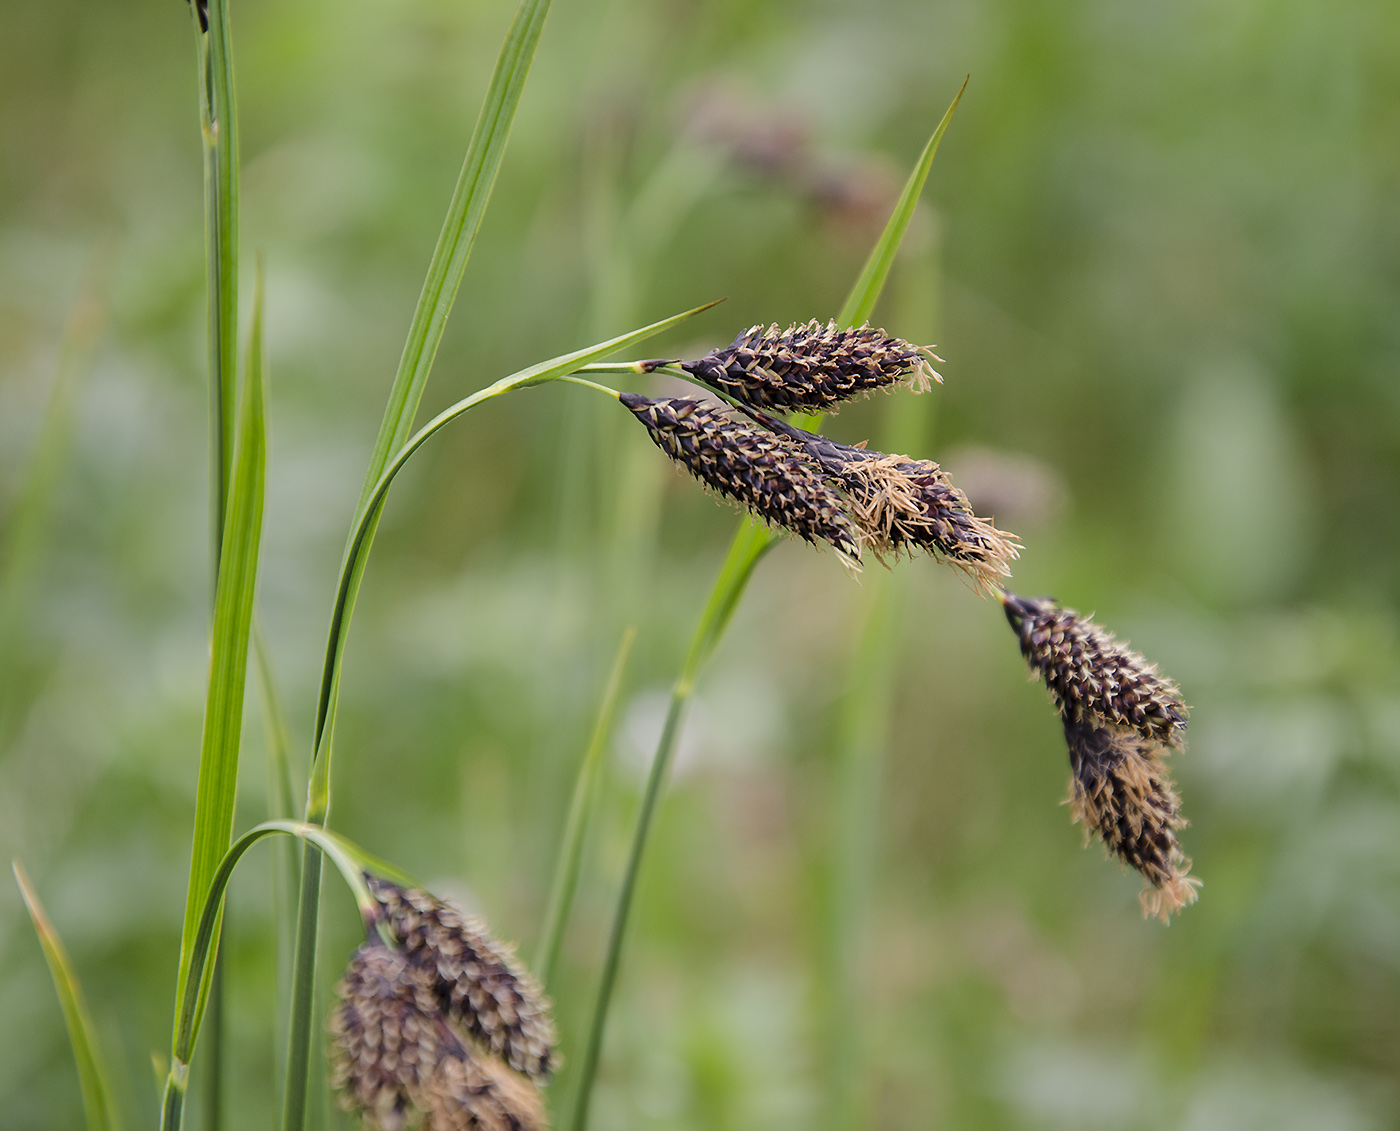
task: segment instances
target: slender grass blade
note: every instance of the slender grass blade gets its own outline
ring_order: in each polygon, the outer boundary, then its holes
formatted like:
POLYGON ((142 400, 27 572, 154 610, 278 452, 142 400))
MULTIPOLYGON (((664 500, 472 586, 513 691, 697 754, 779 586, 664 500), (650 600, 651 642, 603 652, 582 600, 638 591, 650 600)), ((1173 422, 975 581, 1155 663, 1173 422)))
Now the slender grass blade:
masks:
POLYGON ((88 1131, 121 1131, 121 1119, 109 1082, 96 1030, 74 969, 61 941, 20 863, 13 860, 12 868, 54 982, 64 1016, 77 1068, 88 1131))
MULTIPOLYGON (((190 958, 199 916, 211 879, 229 844, 233 823, 248 655, 264 502, 266 451, 265 388, 262 324, 262 287, 260 278, 255 291, 246 373, 239 415, 236 450, 212 631, 211 658, 197 792, 194 837, 176 1000, 184 998, 190 973, 190 958)), ((205 967, 194 1022, 196 1030, 207 994, 209 967, 205 967)), ((177 1056, 170 1071, 183 1077, 189 1064, 177 1056)))

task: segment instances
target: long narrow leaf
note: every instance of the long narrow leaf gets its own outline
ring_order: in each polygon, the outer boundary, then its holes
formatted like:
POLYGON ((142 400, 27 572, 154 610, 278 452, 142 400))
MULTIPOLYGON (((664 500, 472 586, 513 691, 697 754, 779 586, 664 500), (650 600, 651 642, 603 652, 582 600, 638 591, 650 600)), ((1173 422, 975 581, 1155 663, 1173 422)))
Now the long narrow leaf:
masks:
POLYGON ((542 985, 548 987, 557 958, 578 882, 584 841, 598 797, 603 753, 609 735, 626 665, 636 634, 635 628, 629 626, 624 633, 599 705, 592 733, 577 775, 556 866, 536 960, 532 970, 542 985))
MULTIPOLYGON (((586 1131, 589 1105, 638 874, 645 851, 656 806, 698 676, 719 643, 761 556, 774 545, 775 537, 748 518, 740 524, 690 644, 685 661, 673 689, 669 710, 653 761, 646 792, 636 823, 626 872, 619 891, 576 1093, 569 1131, 586 1131)), ((843 306, 838 322, 849 327, 867 319, 878 301, 928 175, 940 141, 963 93, 961 88, 927 144, 892 213, 843 306)), ((799 423, 813 429, 821 417, 808 415, 799 423)))
MULTIPOLYGON (((196 803, 195 825, 177 994, 180 1001, 189 989, 191 948, 210 881, 230 842, 234 815, 247 664, 264 501, 266 450, 265 411, 265 372, 262 337, 262 290, 260 278, 255 294, 248 351, 248 363, 239 413, 237 444, 214 615, 209 676, 196 803)), ((198 993, 199 1013, 203 1010, 210 967, 205 967, 198 993)), ((171 1065, 172 1078, 186 1074, 188 1063, 176 1056, 171 1065)))
POLYGON ((121 1131, 121 1121, 101 1052, 96 1029, 86 1004, 78 979, 63 945, 20 863, 12 861, 13 871, 49 968, 59 998, 78 1072, 86 1123, 88 1131, 121 1131))
POLYGON ((386 407, 361 494, 360 509, 365 509, 374 487, 392 455, 401 448, 411 432, 414 419, 503 158, 510 131, 552 0, 522 0, 502 47, 428 271, 386 407))

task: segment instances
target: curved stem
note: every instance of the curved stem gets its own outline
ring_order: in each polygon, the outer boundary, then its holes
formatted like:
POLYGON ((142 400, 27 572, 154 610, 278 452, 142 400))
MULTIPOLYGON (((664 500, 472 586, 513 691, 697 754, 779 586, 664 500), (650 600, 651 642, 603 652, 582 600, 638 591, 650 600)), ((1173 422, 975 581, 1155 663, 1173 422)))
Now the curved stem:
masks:
POLYGON ((283 820, 274 820, 260 824, 233 843, 223 857, 210 882, 189 954, 189 973, 179 1007, 173 1054, 162 1105, 162 1130, 170 1131, 179 1126, 190 1063, 200 1029, 199 988, 216 936, 228 884, 239 861, 255 843, 277 832, 302 838, 315 852, 319 861, 321 853, 330 856, 355 896, 362 915, 369 916, 376 905, 363 876, 364 856, 349 842, 317 825, 283 820))

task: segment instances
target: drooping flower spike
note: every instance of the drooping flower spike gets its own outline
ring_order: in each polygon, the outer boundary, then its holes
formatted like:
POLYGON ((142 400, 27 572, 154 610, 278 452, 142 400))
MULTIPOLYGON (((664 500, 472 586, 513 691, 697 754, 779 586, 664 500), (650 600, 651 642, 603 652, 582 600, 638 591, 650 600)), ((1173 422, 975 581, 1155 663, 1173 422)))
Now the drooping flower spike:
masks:
POLYGON ((1030 669, 1048 687, 1064 729, 1072 770, 1069 801, 1073 818, 1100 837, 1108 851, 1137 870, 1146 880, 1141 899, 1145 914, 1164 919, 1195 900, 1200 882, 1189 875, 1191 862, 1182 851, 1176 832, 1188 826, 1164 760, 1172 748, 1181 747, 1188 711, 1178 689, 1151 664, 1087 618, 1045 599, 1027 599, 1003 591, 999 597, 1030 669))

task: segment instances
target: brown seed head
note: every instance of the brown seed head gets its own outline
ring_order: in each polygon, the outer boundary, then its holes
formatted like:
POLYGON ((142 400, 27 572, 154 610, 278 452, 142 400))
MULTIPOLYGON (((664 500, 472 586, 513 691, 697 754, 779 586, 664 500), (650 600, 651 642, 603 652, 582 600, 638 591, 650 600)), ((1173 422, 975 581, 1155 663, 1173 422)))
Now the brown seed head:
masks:
POLYGON ((1090 720, 1130 728, 1144 737, 1171 744, 1179 743, 1187 722, 1187 708, 1177 687, 1139 654, 1119 643, 1114 636, 1084 617, 1049 600, 1023 598, 1007 593, 1001 597, 1006 616, 1019 638, 1022 652, 1029 666, 1046 684, 1062 717, 1069 723, 1090 720))
POLYGON ((859 541, 839 495, 819 468, 794 442, 731 416, 723 410, 694 400, 678 399, 655 400, 625 392, 619 399, 646 427, 654 442, 673 460, 721 495, 735 500, 775 526, 781 527, 810 542, 826 541, 847 558, 859 560, 859 541))
POLYGON ((1164 745, 1129 728, 1098 725, 1087 722, 1064 723, 1072 769, 1069 800, 1074 821, 1085 823, 1086 841, 1091 829, 1099 835, 1108 851, 1141 873, 1146 883, 1140 898, 1145 913, 1167 921, 1172 913, 1196 900, 1199 881, 1189 876, 1191 862, 1182 851, 1175 831, 1188 825, 1180 810, 1180 802, 1163 760, 1164 745))
POLYGON ((494 940, 479 921, 465 919, 456 909, 421 890, 401 888, 385 880, 368 877, 370 887, 411 965, 424 972, 440 1009, 492 1053, 503 1058, 515 1070, 544 1081, 559 1061, 555 1049, 557 1039, 548 999, 511 950, 494 940))
POLYGON ((374 939, 356 950, 337 990, 341 1000, 328 1021, 332 1037, 332 1084, 341 1091, 343 1109, 358 1112, 366 1126, 376 1131, 399 1131, 422 1124, 424 1131, 466 1131, 469 1127, 495 1131, 535 1131, 546 1126, 539 1089, 491 1055, 477 1052, 441 1011, 429 971, 414 963, 404 951, 393 951, 374 939))
POLYGON ((342 1103, 346 1110, 358 1110, 366 1126, 377 1131, 397 1131, 416 1124, 418 1101, 424 1081, 433 1074, 439 1061, 460 1049, 460 1043, 447 1027, 426 979, 401 954, 371 941, 357 949, 337 990, 341 1000, 328 1021, 332 1039, 332 1084, 343 1092, 342 1103))
POLYGON ((937 463, 895 454, 882 454, 812 436, 806 446, 828 471, 839 478, 851 502, 853 514, 864 539, 883 555, 922 547, 964 572, 973 583, 988 593, 1000 592, 1000 580, 1010 575, 1010 563, 1018 557, 1020 545, 1014 534, 998 530, 991 521, 975 515, 965 495, 955 487, 937 463))
POLYGON ((926 390, 931 379, 942 380, 930 365, 930 352, 865 325, 852 329, 839 329, 834 321, 823 325, 815 320, 780 330, 776 324, 765 329, 759 324, 739 336, 728 346, 680 366, 696 377, 757 408, 788 410, 823 410, 864 391, 886 388, 904 380, 917 391, 926 390))

